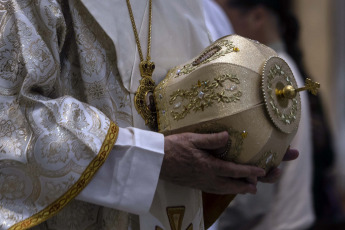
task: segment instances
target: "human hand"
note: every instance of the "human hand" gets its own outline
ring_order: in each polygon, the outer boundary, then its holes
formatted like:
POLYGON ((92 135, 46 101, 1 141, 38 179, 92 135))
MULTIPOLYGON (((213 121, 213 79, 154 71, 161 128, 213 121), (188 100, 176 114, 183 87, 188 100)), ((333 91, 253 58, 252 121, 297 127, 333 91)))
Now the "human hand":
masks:
POLYGON ((266 175, 263 169, 253 166, 241 165, 215 158, 212 154, 219 154, 225 150, 228 138, 228 132, 222 132, 213 134, 204 134, 186 133, 171 135, 165 137, 165 154, 162 165, 160 178, 183 186, 187 186, 199 189, 205 192, 217 194, 226 194, 249 193, 256 194, 256 188, 257 178, 266 175))
MULTIPOLYGON (((273 168, 268 172, 266 176, 258 178, 258 179, 260 182, 269 183, 274 183, 278 181, 280 176, 281 176, 281 171, 279 168, 275 167, 276 168, 273 168)), ((283 158, 283 161, 289 161, 293 160, 297 158, 299 154, 298 150, 294 149, 290 149, 290 147, 289 147, 286 152, 283 158)))

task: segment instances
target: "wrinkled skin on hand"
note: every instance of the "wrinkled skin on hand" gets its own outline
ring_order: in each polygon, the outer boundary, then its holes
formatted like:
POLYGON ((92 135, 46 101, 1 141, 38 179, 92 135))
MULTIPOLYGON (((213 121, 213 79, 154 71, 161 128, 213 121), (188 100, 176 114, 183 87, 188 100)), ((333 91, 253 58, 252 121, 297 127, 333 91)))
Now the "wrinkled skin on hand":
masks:
MULTIPOLYGON (((186 133, 171 135, 165 137, 165 155, 163 161, 160 178, 182 186, 186 186, 198 189, 208 193, 221 194, 240 194, 250 193, 255 194, 257 190, 256 185, 258 180, 267 183, 275 183, 279 178, 281 171, 277 168, 272 169, 267 175, 263 169, 253 166, 237 164, 232 162, 225 161, 217 158, 212 155, 221 153, 225 151, 228 138, 228 132, 220 132, 222 133, 206 134, 186 133)), ((283 160, 292 160, 298 157, 298 150, 288 150, 283 160)))

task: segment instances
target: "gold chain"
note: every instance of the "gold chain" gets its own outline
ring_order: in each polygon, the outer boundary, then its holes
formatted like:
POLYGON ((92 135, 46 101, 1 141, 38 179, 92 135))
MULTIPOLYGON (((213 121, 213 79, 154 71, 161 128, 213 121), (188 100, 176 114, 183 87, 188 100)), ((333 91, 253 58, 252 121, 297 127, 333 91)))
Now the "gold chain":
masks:
MULTIPOLYGON (((136 44, 137 44, 140 58, 141 63, 142 62, 144 61, 142 51, 138 34, 131 6, 130 1, 131 0, 126 0, 131 21, 133 30, 135 36, 136 44)), ((150 55, 151 43, 151 39, 152 21, 152 0, 149 0, 149 17, 148 36, 148 44, 146 61, 148 61, 151 59, 150 55)))
POLYGON ((145 121, 145 124, 149 126, 152 130, 157 130, 157 122, 156 109, 153 94, 155 86, 155 82, 152 78, 152 75, 155 68, 154 62, 150 61, 151 36, 152 24, 152 0, 149 0, 149 17, 148 36, 147 55, 146 60, 144 60, 140 43, 138 33, 136 27, 131 5, 130 0, 126 0, 130 18, 136 42, 138 49, 140 60, 139 66, 141 78, 140 83, 137 90, 135 94, 134 101, 135 108, 145 121))

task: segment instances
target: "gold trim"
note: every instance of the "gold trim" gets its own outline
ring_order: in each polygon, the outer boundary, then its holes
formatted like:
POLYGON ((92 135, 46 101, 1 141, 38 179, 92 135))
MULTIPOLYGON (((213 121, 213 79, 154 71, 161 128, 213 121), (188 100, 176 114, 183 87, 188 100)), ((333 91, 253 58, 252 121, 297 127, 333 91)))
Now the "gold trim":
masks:
POLYGON ((185 211, 185 207, 183 206, 180 206, 176 207, 167 207, 167 213, 171 229, 172 230, 181 230, 182 226, 182 222, 184 217, 185 211))
POLYGON ((217 42, 216 42, 208 49, 198 57, 191 63, 185 65, 180 69, 177 72, 177 76, 176 74, 175 78, 183 75, 189 74, 199 67, 200 64, 205 64, 210 62, 218 58, 226 55, 227 54, 234 52, 239 52, 239 48, 235 47, 232 41, 226 40, 221 40, 217 42), (225 49, 222 48, 225 47, 225 49), (220 47, 221 49, 218 48, 220 47))
POLYGON ((61 197, 38 213, 12 226, 9 230, 16 230, 27 229, 35 226, 50 218, 59 212, 64 207, 84 189, 98 170, 103 164, 107 158, 109 154, 117 139, 119 131, 119 127, 115 123, 111 122, 108 132, 104 141, 97 156, 90 163, 76 183, 64 194, 61 197))
POLYGON ((266 109, 270 118, 276 127, 281 131, 285 133, 289 134, 295 131, 298 127, 299 122, 301 114, 301 102, 299 94, 298 96, 290 100, 286 98, 276 95, 276 91, 282 90, 286 85, 290 85, 294 88, 297 88, 297 83, 291 70, 287 63, 282 59, 278 57, 271 57, 265 62, 262 74, 262 91, 265 103, 266 109))
POLYGON ((171 94, 170 97, 169 104, 174 108, 170 112, 173 119, 178 121, 184 118, 193 111, 195 112, 202 111, 207 108, 212 106, 214 102, 219 103, 235 103, 241 99, 242 92, 238 90, 236 84, 239 85, 240 81, 236 75, 230 74, 224 74, 214 78, 213 80, 201 81, 200 80, 195 84, 188 90, 179 89, 171 94), (235 84, 228 88, 224 84, 227 80, 235 84), (187 100, 187 105, 182 103, 187 100), (231 91, 229 93, 226 91, 231 91))
POLYGON ((154 92, 155 84, 154 80, 150 77, 144 77, 140 80, 140 84, 135 95, 134 101, 135 107, 139 114, 141 115, 145 122, 145 125, 148 125, 153 131, 157 131, 157 121, 156 110, 153 93, 154 92))

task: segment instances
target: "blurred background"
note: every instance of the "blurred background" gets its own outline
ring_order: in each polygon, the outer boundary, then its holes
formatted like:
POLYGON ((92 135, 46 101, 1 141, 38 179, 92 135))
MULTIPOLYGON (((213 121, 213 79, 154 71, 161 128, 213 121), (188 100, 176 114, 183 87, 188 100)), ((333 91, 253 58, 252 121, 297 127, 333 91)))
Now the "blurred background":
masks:
MULTIPOLYGON (((345 229, 344 211, 345 209, 345 0, 294 0, 293 5, 296 15, 300 23, 300 40, 304 55, 304 63, 307 70, 315 79, 321 83, 320 96, 323 106, 326 118, 330 128, 331 134, 331 140, 334 150, 334 157, 333 164, 328 173, 329 180, 334 180, 334 185, 333 202, 340 203, 341 210, 323 210, 324 213, 317 217, 312 229, 345 229)), ((319 170, 315 167, 314 170, 319 170)))
MULTIPOLYGON (((331 139, 335 154, 333 164, 329 171, 330 179, 334 179, 336 192, 340 197, 334 197, 334 202, 340 202, 343 213, 345 209, 345 0, 294 0, 293 4, 296 15, 299 19, 301 31, 300 38, 301 44, 304 54, 304 62, 307 70, 315 79, 321 83, 321 98, 324 110, 331 132, 331 139)), ((343 216, 339 216, 338 222, 344 222, 343 216)), ((345 224, 342 224, 338 229, 345 229, 345 224)), ((320 221, 319 228, 325 223, 320 220, 316 221, 320 221)), ((332 228, 322 228, 325 229, 334 229, 332 228)))

